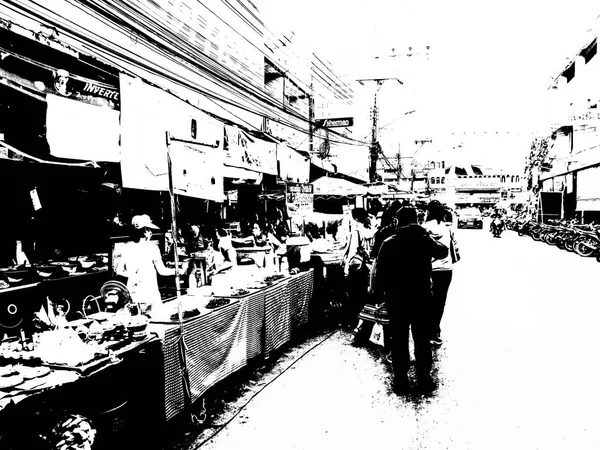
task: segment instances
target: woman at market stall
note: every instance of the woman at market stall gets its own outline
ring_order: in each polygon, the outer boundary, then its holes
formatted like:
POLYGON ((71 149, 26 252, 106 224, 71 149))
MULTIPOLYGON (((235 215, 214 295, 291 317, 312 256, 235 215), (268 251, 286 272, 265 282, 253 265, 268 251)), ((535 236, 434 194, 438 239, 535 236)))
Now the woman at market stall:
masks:
POLYGON ((367 212, 364 208, 355 208, 352 212, 352 220, 350 226, 350 234, 344 257, 344 272, 347 281, 346 285, 347 289, 346 319, 351 323, 358 319, 358 315, 365 304, 367 300, 367 295, 368 281, 370 270, 370 242, 376 230, 370 228, 367 212))
POLYGON ((268 244, 268 235, 264 234, 258 222, 254 222, 250 229, 250 233, 245 236, 241 238, 232 238, 233 244, 239 246, 264 247, 268 244))
POLYGON ((153 230, 159 229, 151 220, 147 214, 134 216, 131 223, 134 230, 134 236, 135 242, 131 244, 124 250, 118 273, 127 277, 127 285, 133 302, 138 303, 149 309, 152 315, 161 310, 163 305, 158 287, 157 273, 163 276, 175 276, 175 268, 167 268, 163 263, 159 248, 155 243, 151 241, 153 230))

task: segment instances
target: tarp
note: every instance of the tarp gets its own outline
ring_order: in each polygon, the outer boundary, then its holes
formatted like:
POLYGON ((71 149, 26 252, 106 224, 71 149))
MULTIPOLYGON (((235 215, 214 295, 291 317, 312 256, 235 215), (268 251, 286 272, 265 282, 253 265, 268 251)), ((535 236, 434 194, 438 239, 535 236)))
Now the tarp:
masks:
POLYGON ((47 112, 46 119, 47 139, 51 154, 56 157, 68 159, 110 162, 120 162, 119 130, 119 111, 51 94, 47 94, 47 112))
POLYGON ((309 181, 310 165, 311 161, 286 144, 279 144, 277 148, 277 159, 279 162, 279 176, 282 180, 300 183, 305 183, 309 181))
POLYGON ((397 184, 385 182, 378 182, 362 185, 367 188, 369 195, 385 195, 389 193, 392 193, 400 195, 405 194, 411 194, 411 192, 400 189, 397 184))
POLYGON ((277 143, 265 140, 252 136, 236 126, 225 125, 225 140, 224 144, 225 156, 224 164, 228 166, 245 169, 265 174, 277 175, 277 143))
POLYGON ((370 152, 368 146, 347 144, 343 143, 331 143, 331 147, 329 161, 337 168, 336 172, 350 176, 359 180, 368 181, 369 179, 370 152))
POLYGON ((168 191, 168 180, 167 151, 170 146, 173 173, 174 193, 191 197, 223 202, 223 124, 196 108, 168 93, 145 83, 142 80, 121 74, 121 167, 123 186, 129 188, 162 191, 168 191), (167 146, 166 135, 168 131, 173 138, 185 140, 191 143, 172 142, 167 146), (218 145, 214 148, 202 144, 218 145))
POLYGON ((326 177, 322 177, 310 183, 314 185, 314 195, 346 196, 367 195, 369 191, 364 186, 351 182, 341 178, 326 177))

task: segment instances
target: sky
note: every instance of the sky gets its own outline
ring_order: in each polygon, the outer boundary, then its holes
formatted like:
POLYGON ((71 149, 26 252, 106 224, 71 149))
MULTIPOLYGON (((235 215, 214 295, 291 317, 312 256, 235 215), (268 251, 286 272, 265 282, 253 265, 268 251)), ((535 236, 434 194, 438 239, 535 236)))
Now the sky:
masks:
MULTIPOLYGON (((479 142, 487 133, 514 136, 523 142, 522 136, 544 127, 544 97, 552 81, 581 47, 591 40, 599 24, 600 4, 597 0, 506 0, 499 2, 476 0, 396 0, 392 1, 378 0, 361 1, 349 0, 253 0, 266 24, 275 34, 293 30, 299 45, 311 49, 331 62, 337 72, 345 76, 348 81, 379 76, 383 65, 392 67, 404 84, 388 83, 379 89, 380 124, 385 124, 411 110, 417 110, 397 121, 382 136, 388 133, 390 141, 398 140, 397 133, 414 134, 407 138, 435 136, 438 146, 445 146, 459 135, 463 137, 477 133, 479 142)), ((365 117, 368 126, 368 110, 372 103, 374 87, 367 84, 363 87, 355 86, 357 106, 365 112, 356 114, 365 117)))

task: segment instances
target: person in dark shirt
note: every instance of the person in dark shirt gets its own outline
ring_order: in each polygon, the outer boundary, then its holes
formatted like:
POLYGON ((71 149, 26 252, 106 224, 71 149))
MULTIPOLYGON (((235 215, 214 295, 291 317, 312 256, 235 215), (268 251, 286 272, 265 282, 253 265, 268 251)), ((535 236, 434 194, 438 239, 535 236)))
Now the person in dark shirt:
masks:
POLYGON ((418 386, 425 391, 433 390, 435 386, 431 377, 432 357, 430 342, 429 317, 432 304, 431 282, 432 260, 447 257, 448 248, 431 237, 429 232, 417 224, 418 217, 417 210, 411 207, 403 207, 397 212, 397 228, 395 234, 384 241, 377 255, 377 269, 374 275, 372 289, 377 295, 384 299, 390 322, 391 346, 391 353, 394 376, 393 391, 399 394, 407 393, 409 387, 408 372, 410 359, 409 350, 409 328, 412 333, 414 343, 418 386))

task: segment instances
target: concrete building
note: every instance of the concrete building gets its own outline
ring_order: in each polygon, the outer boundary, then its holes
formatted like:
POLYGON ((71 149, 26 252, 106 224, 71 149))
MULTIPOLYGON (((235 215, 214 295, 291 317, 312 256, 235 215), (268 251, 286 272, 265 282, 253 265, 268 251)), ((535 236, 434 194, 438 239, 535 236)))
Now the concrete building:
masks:
POLYGON ((600 28, 600 21, 597 19, 595 28, 587 39, 574 54, 564 69, 556 76, 548 90, 549 136, 538 141, 546 143, 533 149, 530 159, 530 170, 538 175, 533 186, 542 192, 541 199, 549 193, 557 194, 563 197, 553 213, 565 217, 577 216, 586 221, 600 218, 600 81, 600 58, 597 54, 598 50, 598 32, 600 28))

